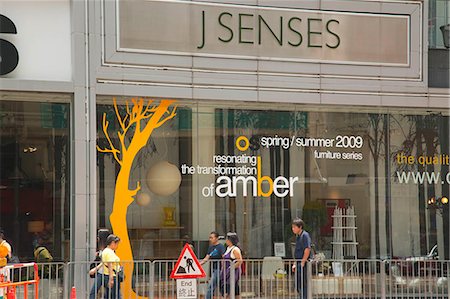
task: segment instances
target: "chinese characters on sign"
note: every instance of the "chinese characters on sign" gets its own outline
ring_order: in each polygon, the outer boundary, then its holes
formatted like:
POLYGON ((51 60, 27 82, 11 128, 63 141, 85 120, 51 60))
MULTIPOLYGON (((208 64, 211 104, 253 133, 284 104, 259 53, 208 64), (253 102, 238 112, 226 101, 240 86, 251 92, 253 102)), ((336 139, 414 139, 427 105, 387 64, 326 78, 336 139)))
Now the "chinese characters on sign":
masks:
POLYGON ((177 298, 180 299, 189 299, 193 298, 193 299, 197 298, 197 283, 196 279, 177 279, 177 298))

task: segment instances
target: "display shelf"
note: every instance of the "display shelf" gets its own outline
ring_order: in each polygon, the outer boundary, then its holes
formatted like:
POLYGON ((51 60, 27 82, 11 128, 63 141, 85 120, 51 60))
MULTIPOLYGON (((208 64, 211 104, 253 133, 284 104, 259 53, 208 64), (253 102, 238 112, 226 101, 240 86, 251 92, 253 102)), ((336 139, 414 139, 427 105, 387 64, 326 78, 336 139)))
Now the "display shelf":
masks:
POLYGON ((129 229, 129 234, 133 249, 134 256, 138 257, 140 259, 158 260, 165 259, 176 259, 179 255, 186 240, 184 238, 180 238, 180 231, 185 227, 178 226, 174 227, 168 226, 163 226, 161 227, 154 227, 132 228, 129 229))
POLYGON ((332 229, 357 229, 357 227, 334 227, 333 225, 332 229))
POLYGON ((357 259, 357 247, 358 243, 356 240, 356 216, 354 213, 354 207, 340 208, 336 207, 332 216, 333 220, 333 224, 332 228, 333 232, 333 241, 331 242, 333 250, 333 258, 337 260, 345 259, 343 257, 349 257, 357 259))

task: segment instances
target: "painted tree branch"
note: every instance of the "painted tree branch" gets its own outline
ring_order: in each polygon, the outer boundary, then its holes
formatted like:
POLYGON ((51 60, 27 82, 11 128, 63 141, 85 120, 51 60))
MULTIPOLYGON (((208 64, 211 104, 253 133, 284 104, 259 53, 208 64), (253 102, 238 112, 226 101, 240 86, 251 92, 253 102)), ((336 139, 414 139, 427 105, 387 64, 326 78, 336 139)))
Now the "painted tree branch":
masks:
POLYGON ((166 111, 169 115, 163 119, 158 122, 156 126, 156 128, 158 128, 163 125, 163 124, 169 120, 173 119, 176 115, 177 107, 176 105, 175 108, 174 106, 171 112, 170 111, 166 111))
POLYGON ((130 190, 130 192, 132 197, 136 196, 136 195, 140 190, 141 189, 141 185, 140 181, 137 182, 137 186, 134 190, 130 190))
MULTIPOLYGON (((143 99, 135 100, 137 99, 132 99, 132 104, 131 109, 128 101, 125 102, 126 110, 126 115, 122 117, 116 100, 114 97, 113 102, 115 114, 120 127, 117 134, 120 144, 120 150, 115 147, 108 132, 108 127, 109 123, 106 119, 106 113, 103 114, 102 127, 110 148, 105 148, 103 149, 97 146, 98 151, 104 153, 112 153, 116 161, 121 165, 123 162, 119 155, 122 157, 127 155, 128 147, 126 141, 126 137, 129 131, 134 127, 134 134, 132 138, 139 136, 142 132, 141 127, 141 122, 144 120, 150 119, 158 108, 158 105, 152 105, 154 101, 150 100, 145 106, 143 99)), ((175 117, 177 107, 173 107, 171 111, 167 110, 164 114, 169 114, 157 122, 154 128, 157 128, 161 126, 166 122, 174 117, 175 117)))
POLYGON ((120 154, 120 150, 116 149, 109 135, 108 131, 108 127, 109 123, 106 119, 106 113, 103 114, 102 127, 103 131, 108 142, 110 146, 110 148, 103 148, 105 149, 100 148, 97 144, 97 149, 99 152, 106 153, 112 153, 114 157, 114 158, 118 163, 118 164, 122 166, 122 162, 118 155, 120 154))
POLYGON ((108 153, 112 153, 121 167, 117 175, 114 196, 113 209, 110 215, 110 221, 114 234, 118 235, 122 241, 117 251, 122 261, 129 261, 132 263, 124 263, 124 267, 125 279, 123 283, 124 298, 134 298, 138 299, 147 297, 140 296, 133 290, 132 281, 134 265, 133 264, 133 254, 127 226, 127 212, 128 208, 141 188, 141 183, 137 181, 137 185, 135 189, 130 189, 129 182, 133 163, 141 149, 145 147, 154 129, 158 128, 171 119, 175 118, 177 106, 172 106, 176 102, 172 100, 162 100, 159 104, 154 104, 152 100, 145 104, 143 99, 131 99, 132 106, 127 100, 125 103, 125 112, 120 110, 114 98, 114 109, 119 126, 117 133, 119 144, 119 148, 115 147, 108 133, 108 123, 106 120, 106 114, 103 115, 103 131, 109 144, 109 148, 101 149, 97 147, 100 152, 108 153))

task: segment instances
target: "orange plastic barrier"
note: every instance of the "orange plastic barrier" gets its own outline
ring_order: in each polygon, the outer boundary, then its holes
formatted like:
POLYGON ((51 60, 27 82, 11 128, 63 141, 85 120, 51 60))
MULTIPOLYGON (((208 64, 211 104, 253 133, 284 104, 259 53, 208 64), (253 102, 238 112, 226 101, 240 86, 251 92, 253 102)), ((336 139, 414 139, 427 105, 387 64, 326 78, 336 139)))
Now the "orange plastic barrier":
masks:
POLYGON ((11 281, 9 275, 0 274, 0 290, 6 290, 6 299, 16 299, 16 289, 23 287, 24 292, 23 293, 23 298, 28 299, 28 285, 34 285, 34 298, 38 298, 38 288, 39 280, 38 271, 38 267, 36 263, 21 263, 17 264, 8 265, 0 269, 2 273, 7 273, 12 270, 16 269, 27 268, 33 268, 33 279, 29 280, 25 280, 16 282, 11 281))

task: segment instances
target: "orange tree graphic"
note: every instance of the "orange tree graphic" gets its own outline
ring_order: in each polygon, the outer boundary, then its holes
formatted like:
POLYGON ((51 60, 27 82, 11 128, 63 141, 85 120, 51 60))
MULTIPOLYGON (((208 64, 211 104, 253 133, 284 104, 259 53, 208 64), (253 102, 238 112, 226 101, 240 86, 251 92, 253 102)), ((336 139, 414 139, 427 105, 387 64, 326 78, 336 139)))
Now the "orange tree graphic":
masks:
POLYGON ((131 99, 131 105, 126 101, 126 113, 123 117, 120 112, 115 97, 113 100, 115 113, 120 127, 117 133, 119 144, 118 148, 114 145, 108 131, 108 124, 106 113, 103 114, 102 124, 102 128, 108 143, 110 147, 104 148, 97 147, 99 152, 112 154, 117 163, 121 166, 116 179, 113 207, 110 217, 110 221, 114 234, 120 237, 121 241, 117 253, 123 263, 125 278, 123 284, 124 298, 140 298, 132 288, 131 284, 133 271, 133 256, 129 238, 126 217, 128 208, 133 201, 141 187, 140 181, 137 183, 137 187, 130 189, 129 184, 130 173, 134 159, 142 148, 146 146, 147 142, 153 131, 161 126, 166 122, 175 117, 177 108, 173 100, 163 100, 157 105, 151 100, 144 104, 144 99, 131 99))

